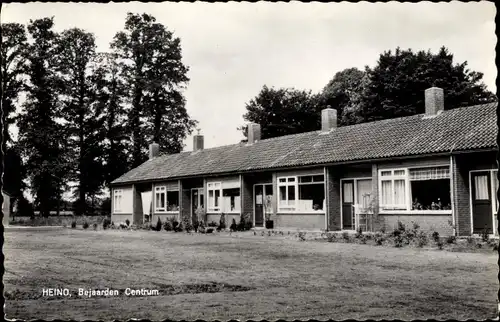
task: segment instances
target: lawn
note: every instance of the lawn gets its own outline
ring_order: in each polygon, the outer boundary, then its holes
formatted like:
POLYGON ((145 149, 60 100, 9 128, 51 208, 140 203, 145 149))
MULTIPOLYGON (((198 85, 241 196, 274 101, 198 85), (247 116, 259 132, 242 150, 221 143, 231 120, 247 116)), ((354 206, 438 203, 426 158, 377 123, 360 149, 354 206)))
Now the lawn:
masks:
POLYGON ((29 228, 5 232, 5 269, 6 313, 8 318, 34 319, 123 320, 131 318, 188 320, 307 319, 430 319, 486 319, 495 317, 497 307, 498 275, 497 254, 461 253, 432 250, 380 247, 366 245, 287 240, 282 238, 255 236, 251 233, 208 235, 145 231, 46 229, 29 228), (120 290, 120 295, 113 297, 78 297, 78 288, 120 290), (42 297, 42 288, 69 288, 72 297, 42 297), (127 289, 159 289, 159 296, 126 296, 123 291, 127 289))

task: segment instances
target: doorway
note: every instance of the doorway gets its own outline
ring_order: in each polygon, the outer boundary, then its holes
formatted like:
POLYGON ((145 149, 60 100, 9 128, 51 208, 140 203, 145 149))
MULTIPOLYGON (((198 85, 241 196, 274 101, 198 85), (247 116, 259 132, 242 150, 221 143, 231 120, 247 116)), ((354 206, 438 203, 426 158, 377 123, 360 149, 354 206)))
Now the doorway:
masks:
POLYGON ((471 171, 470 176, 471 197, 472 229, 472 234, 480 234, 485 231, 489 234, 496 234, 494 219, 498 209, 498 201, 496 197, 498 186, 498 181, 496 177, 497 171, 493 170, 485 170, 483 171, 471 171))
POLYGON ((196 210, 200 207, 204 208, 204 192, 203 188, 194 188, 192 189, 191 190, 191 208, 192 222, 196 222, 197 218, 196 210))
POLYGON ((370 206, 372 191, 372 178, 355 178, 351 179, 341 179, 341 208, 342 230, 357 230, 361 224, 364 231, 368 230, 368 224, 366 216, 362 218, 356 217, 356 212, 361 209, 366 209, 370 206))
POLYGON ((254 227, 264 227, 265 219, 265 213, 269 214, 272 213, 272 204, 273 188, 272 184, 254 184, 254 227))

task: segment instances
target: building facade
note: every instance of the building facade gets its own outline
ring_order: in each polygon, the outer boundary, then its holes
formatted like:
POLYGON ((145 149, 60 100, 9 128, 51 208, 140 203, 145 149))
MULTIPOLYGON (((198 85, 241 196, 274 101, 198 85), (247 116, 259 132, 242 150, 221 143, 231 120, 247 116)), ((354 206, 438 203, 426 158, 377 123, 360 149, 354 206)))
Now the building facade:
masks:
POLYGON ((416 223, 424 230, 438 232, 442 235, 466 236, 487 231, 491 234, 497 234, 498 178, 496 159, 497 148, 496 103, 445 110, 443 89, 431 88, 425 92, 426 113, 418 115, 341 127, 337 127, 337 111, 329 108, 322 111, 322 128, 318 131, 260 140, 260 125, 249 124, 248 142, 203 150, 203 136, 195 135, 193 151, 170 155, 158 155, 158 145, 150 145, 150 160, 112 182, 112 221, 116 223, 128 220, 136 224, 171 217, 192 221, 198 207, 204 207, 207 222, 218 222, 222 213, 230 223, 233 218, 238 222, 241 214, 248 214, 255 228, 265 227, 266 219, 271 219, 276 229, 307 229, 337 231, 370 230, 391 230, 400 222, 410 225, 416 223))

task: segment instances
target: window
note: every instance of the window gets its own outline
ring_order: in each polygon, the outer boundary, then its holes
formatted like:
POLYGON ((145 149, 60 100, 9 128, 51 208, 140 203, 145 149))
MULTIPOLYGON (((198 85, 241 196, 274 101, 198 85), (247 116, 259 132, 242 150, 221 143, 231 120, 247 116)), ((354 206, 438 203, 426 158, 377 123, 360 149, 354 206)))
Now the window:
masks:
POLYGON ((448 166, 441 166, 437 167, 433 167, 385 170, 380 171, 380 206, 382 210, 451 210, 450 185, 450 174, 448 166))
POLYGON ((221 211, 220 198, 222 193, 221 192, 221 184, 222 183, 219 182, 215 183, 208 183, 207 185, 208 197, 208 207, 207 207, 209 212, 219 212, 221 211))
POLYGON ((279 192, 278 207, 279 211, 312 212, 313 211, 322 211, 324 208, 325 193, 324 188, 324 175, 309 175, 305 176, 282 177, 278 178, 278 188, 279 192))
POLYGON ((238 212, 238 214, 241 210, 240 193, 240 189, 238 188, 233 188, 229 189, 223 189, 222 196, 223 194, 222 203, 222 212, 238 212))
POLYGON ((122 192, 122 190, 114 190, 114 212, 118 212, 121 211, 122 192))
POLYGON ((167 190, 165 186, 159 186, 155 188, 155 212, 179 212, 179 192, 176 190, 167 190))

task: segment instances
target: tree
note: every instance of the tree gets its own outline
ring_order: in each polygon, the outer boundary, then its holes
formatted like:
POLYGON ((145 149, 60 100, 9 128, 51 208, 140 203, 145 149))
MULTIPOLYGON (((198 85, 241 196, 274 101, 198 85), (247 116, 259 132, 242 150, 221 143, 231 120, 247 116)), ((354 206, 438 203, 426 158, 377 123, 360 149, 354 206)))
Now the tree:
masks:
MULTIPOLYGON (((18 98, 19 94, 23 89, 24 82, 21 77, 24 71, 27 45, 27 39, 24 25, 16 23, 7 23, 1 25, 2 37, 1 55, 2 91, 2 100, 1 100, 3 112, 3 131, 4 143, 11 142, 11 138, 9 134, 9 126, 14 123, 14 118, 12 115, 15 111, 15 103, 18 98)), ((5 144, 4 149, 5 152, 5 144)))
POLYGON ((15 199, 21 196, 22 192, 25 187, 23 180, 25 177, 25 170, 20 154, 15 147, 9 147, 5 152, 4 157, 5 171, 3 174, 3 184, 2 189, 7 192, 15 199))
POLYGON ((484 74, 467 69, 467 61, 457 65, 453 63, 453 55, 443 46, 437 54, 433 54, 429 51, 420 51, 415 53, 410 49, 406 50, 396 49, 394 53, 387 51, 381 54, 376 66, 372 69, 367 68, 366 72, 369 79, 365 86, 358 111, 364 121, 369 121, 424 113, 425 107, 424 90, 433 86, 442 87, 445 94, 445 108, 450 109, 495 101, 496 97, 486 89, 485 85, 481 81, 484 74))
POLYGON ((58 51, 57 70, 61 78, 61 93, 62 116, 65 121, 64 129, 67 140, 66 148, 68 160, 72 160, 68 165, 69 173, 68 177, 77 182, 75 194, 77 198, 75 213, 80 214, 86 213, 87 207, 87 198, 92 199, 100 191, 104 181, 100 142, 104 139, 102 110, 98 108, 94 73, 97 68, 95 60, 95 40, 94 35, 77 28, 72 28, 64 31, 58 39, 58 51))
POLYGON ((115 179, 128 171, 129 167, 128 153, 127 149, 128 143, 128 139, 125 125, 126 119, 126 111, 124 105, 126 92, 122 75, 115 55, 108 53, 99 53, 96 57, 98 67, 94 74, 96 90, 96 108, 99 114, 104 115, 103 121, 104 139, 101 143, 101 148, 103 152, 103 172, 104 182, 108 184, 115 179))
POLYGON ((325 107, 329 106, 336 109, 339 120, 339 125, 349 125, 357 123, 357 119, 353 114, 353 109, 357 102, 359 95, 362 90, 363 79, 365 76, 365 72, 355 68, 349 68, 336 73, 332 80, 325 86, 319 97, 322 106, 325 107))
MULTIPOLYGON (((275 89, 264 86, 259 94, 245 105, 247 110, 243 117, 247 121, 257 123, 261 125, 261 138, 263 139, 304 132, 318 130, 320 127, 320 113, 323 107, 320 103, 319 95, 313 95, 310 91, 298 90, 291 88, 285 88, 275 89)), ((241 129, 246 136, 246 130, 243 126, 241 129)))
POLYGON ((48 216, 51 209, 55 207, 62 196, 65 186, 66 162, 64 154, 64 145, 65 139, 62 125, 56 121, 61 116, 57 96, 60 83, 55 69, 57 60, 56 45, 58 36, 53 30, 53 18, 45 18, 36 20, 31 20, 27 30, 33 40, 28 46, 27 64, 26 73, 28 80, 26 87, 27 96, 18 122, 19 132, 19 146, 26 161, 26 169, 30 182, 30 188, 35 197, 34 201, 35 207, 40 209, 42 216, 48 216))
POLYGON ((182 57, 179 38, 174 38, 172 32, 169 31, 152 16, 148 14, 136 14, 128 13, 125 24, 125 30, 116 34, 111 46, 118 58, 124 79, 125 87, 130 89, 128 99, 131 104, 128 113, 128 130, 131 134, 131 166, 136 167, 147 159, 148 138, 158 140, 160 144, 176 152, 182 145, 182 140, 191 132, 194 125, 184 109, 184 101, 180 91, 189 80, 186 74, 188 69, 181 61, 182 57), (169 132, 168 137, 161 132, 169 132))

